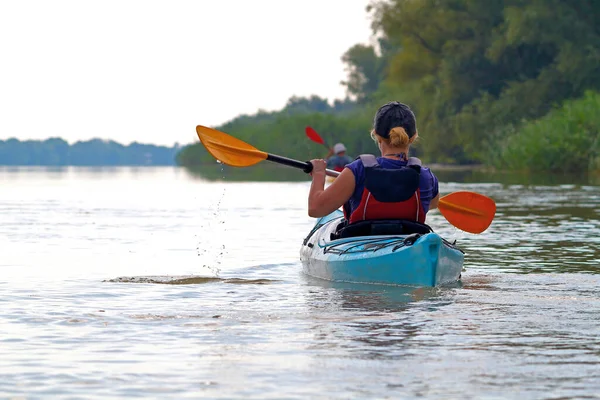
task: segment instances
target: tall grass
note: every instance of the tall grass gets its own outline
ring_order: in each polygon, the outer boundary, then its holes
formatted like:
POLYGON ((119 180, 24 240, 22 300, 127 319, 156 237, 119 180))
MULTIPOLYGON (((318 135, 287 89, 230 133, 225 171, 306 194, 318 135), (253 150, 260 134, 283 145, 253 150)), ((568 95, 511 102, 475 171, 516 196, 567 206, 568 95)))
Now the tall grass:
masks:
POLYGON ((496 167, 504 169, 528 171, 584 171, 600 169, 599 146, 598 139, 600 135, 600 93, 587 91, 583 98, 567 101, 559 108, 554 109, 545 116, 535 121, 527 121, 519 126, 507 126, 497 133, 490 149, 489 162, 496 167))

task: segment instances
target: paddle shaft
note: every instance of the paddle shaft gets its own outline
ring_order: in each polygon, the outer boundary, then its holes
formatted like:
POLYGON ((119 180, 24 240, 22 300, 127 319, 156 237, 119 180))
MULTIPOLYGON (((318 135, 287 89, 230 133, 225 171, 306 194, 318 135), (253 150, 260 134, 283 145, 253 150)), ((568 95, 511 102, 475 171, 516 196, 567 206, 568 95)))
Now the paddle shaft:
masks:
MULTIPOLYGON (((285 157, 267 153, 267 157, 266 160, 280 164, 296 168, 301 169, 306 173, 310 173, 312 171, 313 167, 312 163, 308 161, 304 162, 292 159, 285 157)), ((340 173, 336 171, 332 170, 326 169, 326 175, 334 177, 337 177, 340 173)))

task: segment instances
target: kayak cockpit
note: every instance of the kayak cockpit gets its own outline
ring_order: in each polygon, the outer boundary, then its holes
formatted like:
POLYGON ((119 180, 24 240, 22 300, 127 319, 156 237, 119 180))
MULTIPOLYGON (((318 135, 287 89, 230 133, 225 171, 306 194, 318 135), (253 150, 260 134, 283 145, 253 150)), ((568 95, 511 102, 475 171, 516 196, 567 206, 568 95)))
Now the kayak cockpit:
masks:
POLYGON ((344 218, 337 227, 335 232, 331 236, 332 240, 336 239, 363 236, 390 235, 398 235, 425 234, 433 232, 432 228, 425 224, 414 221, 404 220, 374 220, 360 221, 349 224, 344 218))

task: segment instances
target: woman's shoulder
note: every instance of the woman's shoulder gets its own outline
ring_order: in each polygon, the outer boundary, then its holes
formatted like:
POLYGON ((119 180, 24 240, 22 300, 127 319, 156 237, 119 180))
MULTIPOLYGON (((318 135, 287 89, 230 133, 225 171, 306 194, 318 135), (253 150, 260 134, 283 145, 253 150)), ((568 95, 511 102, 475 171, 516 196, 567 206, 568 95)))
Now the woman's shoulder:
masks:
POLYGON ((360 178, 364 173, 364 166, 359 156, 351 162, 346 165, 345 167, 349 169, 353 174, 356 178, 360 178))
POLYGON ((347 167, 351 169, 362 168, 363 166, 363 165, 360 158, 358 156, 357 158, 348 163, 346 166, 347 167))
POLYGON ((422 175, 423 173, 427 175, 434 175, 433 171, 426 165, 421 165, 421 171, 422 175))
POLYGON ((426 166, 422 166, 421 168, 420 175, 420 180, 422 188, 424 187, 428 187, 433 188, 435 193, 437 193, 438 181, 438 179, 430 169, 430 168, 426 166))
POLYGON ((420 167, 420 178, 422 182, 430 182, 435 183, 437 180, 437 178, 428 166, 422 163, 423 162, 419 159, 414 157, 410 157, 408 163, 410 165, 419 165, 420 167))
POLYGON ((419 158, 414 157, 410 157, 408 160, 408 164, 411 165, 419 165, 420 167, 421 173, 429 174, 433 175, 433 173, 427 165, 422 162, 419 158))

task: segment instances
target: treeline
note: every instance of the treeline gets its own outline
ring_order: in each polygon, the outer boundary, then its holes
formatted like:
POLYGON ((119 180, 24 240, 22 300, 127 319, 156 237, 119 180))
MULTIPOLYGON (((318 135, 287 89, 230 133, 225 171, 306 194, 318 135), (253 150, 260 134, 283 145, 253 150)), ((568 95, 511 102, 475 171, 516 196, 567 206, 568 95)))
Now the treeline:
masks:
MULTIPOLYGON (((365 115, 365 110, 359 107, 357 103, 351 100, 337 101, 331 106, 327 100, 316 96, 308 98, 302 98, 292 97, 281 111, 273 112, 267 112, 261 111, 252 116, 244 115, 236 118, 216 128, 244 140, 261 150, 296 158, 305 159, 325 156, 328 151, 324 147, 308 140, 305 135, 305 128, 308 124, 317 130, 331 146, 338 141, 343 141, 349 149, 367 148, 367 142, 373 142, 363 133, 369 129, 369 122, 365 115)), ((185 147, 177 156, 177 162, 181 165, 192 167, 215 163, 214 159, 204 148, 200 143, 185 147)))
MULTIPOLYGON (((304 126, 311 125, 331 143, 342 139, 352 154, 376 151, 368 136, 374 112, 382 104, 392 100, 404 101, 416 111, 421 139, 417 152, 428 162, 457 163, 484 163, 502 168, 532 170, 576 170, 598 168, 598 133, 600 129, 597 113, 600 76, 600 2, 591 0, 390 0, 373 2, 367 9, 372 19, 374 45, 356 44, 342 56, 348 72, 344 83, 349 99, 329 105, 326 100, 316 97, 305 99, 292 98, 286 107, 278 112, 239 117, 217 128, 240 138, 264 150, 304 159, 322 155, 323 149, 304 138, 304 126)), ((213 161, 199 144, 184 149, 178 156, 178 163, 189 166, 213 161)))
POLYGON ((136 143, 125 146, 114 141, 95 139, 77 142, 71 145, 63 139, 57 138, 51 138, 43 141, 37 140, 20 141, 16 139, 0 140, 0 165, 30 165, 63 166, 71 165, 76 166, 108 166, 129 165, 133 166, 150 165, 174 165, 176 154, 180 150, 178 146, 168 147, 136 143))

